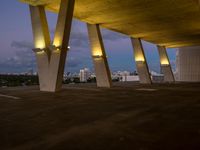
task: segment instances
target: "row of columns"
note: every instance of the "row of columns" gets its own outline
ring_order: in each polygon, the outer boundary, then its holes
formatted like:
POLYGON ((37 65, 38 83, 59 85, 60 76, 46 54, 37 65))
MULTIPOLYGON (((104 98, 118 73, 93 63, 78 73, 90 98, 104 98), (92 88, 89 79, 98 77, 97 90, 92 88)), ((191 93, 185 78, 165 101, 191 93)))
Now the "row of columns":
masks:
MULTIPOLYGON (((57 23, 56 27, 55 36, 52 43, 51 42, 50 37, 46 15, 44 6, 30 6, 31 19, 32 23, 32 27, 34 40, 34 44, 35 48, 33 50, 35 51, 37 63, 40 86, 40 91, 49 91, 54 92, 61 89, 64 70, 65 62, 66 57, 67 53, 72 21, 75 0, 61 0, 57 23)), ((103 41, 101 34, 99 25, 86 24, 87 26, 92 56, 96 74, 97 84, 98 87, 112 87, 111 75, 104 46, 103 41)), ((137 38, 130 38, 134 49, 134 54, 139 77, 141 83, 150 84, 152 83, 142 44, 141 39, 137 38)), ((160 55, 161 68, 164 75, 164 80, 167 82, 174 82, 174 78, 166 51, 165 47, 158 46, 158 50, 160 55)))

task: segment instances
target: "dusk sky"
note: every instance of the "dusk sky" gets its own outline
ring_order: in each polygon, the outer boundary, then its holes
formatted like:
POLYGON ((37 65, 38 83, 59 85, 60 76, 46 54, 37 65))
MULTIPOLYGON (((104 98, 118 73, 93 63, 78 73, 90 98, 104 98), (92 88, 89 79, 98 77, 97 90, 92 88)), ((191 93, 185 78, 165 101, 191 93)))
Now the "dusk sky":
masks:
MULTIPOLYGON (((0 27, 0 73, 4 73, 25 72, 28 70, 32 69, 36 72, 36 64, 34 54, 32 51, 33 45, 33 41, 31 24, 30 19, 29 9, 28 5, 21 3, 16 0, 1 0, 0 10, 1 10, 0 16, 1 20, 0 27)), ((104 29, 101 29, 104 42, 105 49, 108 57, 108 60, 111 71, 123 71, 125 70, 133 72, 136 69, 135 64, 133 57, 133 49, 129 37, 121 34, 104 29)), ((72 26, 72 30, 70 38, 70 50, 67 56, 65 70, 65 72, 79 72, 79 70, 86 67, 93 71, 93 66, 91 58, 90 50, 88 42, 88 36, 86 26, 86 24, 75 19, 74 18, 72 26)), ((155 45, 143 41, 143 44, 148 63, 150 70, 158 72, 160 71, 159 56, 155 45)), ((57 15, 50 12, 47 12, 49 27, 52 39, 53 36, 57 18, 57 15)), ((168 49, 169 57, 174 71, 175 67, 175 57, 176 49, 168 49)))

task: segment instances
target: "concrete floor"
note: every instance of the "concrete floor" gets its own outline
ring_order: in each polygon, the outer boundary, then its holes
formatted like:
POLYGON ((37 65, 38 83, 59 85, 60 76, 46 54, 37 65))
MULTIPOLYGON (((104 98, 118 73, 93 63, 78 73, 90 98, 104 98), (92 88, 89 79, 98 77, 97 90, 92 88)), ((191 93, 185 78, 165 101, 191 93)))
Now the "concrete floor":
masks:
POLYGON ((37 150, 41 149, 64 150, 128 150, 200 150, 200 84, 155 85, 149 86, 142 86, 135 83, 129 83, 121 84, 117 83, 112 89, 101 89, 97 88, 92 84, 70 85, 65 85, 63 90, 54 94, 53 93, 39 92, 37 87, 0 88, 0 150, 28 150, 33 149, 37 150), (4 94, 8 95, 13 97, 5 97, 4 94))

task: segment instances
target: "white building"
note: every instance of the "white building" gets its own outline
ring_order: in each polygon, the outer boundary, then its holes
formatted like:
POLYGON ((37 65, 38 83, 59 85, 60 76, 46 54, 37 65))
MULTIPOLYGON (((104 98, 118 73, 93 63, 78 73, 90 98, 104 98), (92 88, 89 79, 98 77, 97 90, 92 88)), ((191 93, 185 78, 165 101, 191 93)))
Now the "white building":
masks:
POLYGON ((132 74, 128 71, 118 71, 114 73, 113 72, 112 79, 117 79, 118 77, 119 81, 125 82, 128 81, 139 81, 139 76, 137 75, 130 75, 132 74))
POLYGON ((157 83, 158 82, 159 83, 164 81, 164 75, 153 71, 151 71, 150 74, 151 74, 151 78, 152 82, 156 82, 157 83))
POLYGON ((80 72, 79 77, 80 75, 80 82, 87 82, 87 81, 90 76, 90 72, 88 68, 83 68, 85 69, 81 69, 80 72))
POLYGON ((122 80, 122 82, 131 81, 139 81, 139 76, 137 75, 123 75, 122 78, 121 82, 122 80))

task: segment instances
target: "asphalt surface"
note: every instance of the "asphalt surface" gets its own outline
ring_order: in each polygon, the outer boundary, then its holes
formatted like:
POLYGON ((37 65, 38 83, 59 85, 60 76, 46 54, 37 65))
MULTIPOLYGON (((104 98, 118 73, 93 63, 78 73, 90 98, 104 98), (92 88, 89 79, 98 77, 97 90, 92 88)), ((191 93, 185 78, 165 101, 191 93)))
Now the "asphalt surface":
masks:
POLYGON ((129 83, 116 83, 113 88, 109 89, 105 88, 98 88, 93 84, 64 85, 63 90, 56 93, 40 92, 37 86, 25 87, 0 88, 0 150, 93 150, 200 150, 200 84, 155 84, 150 86, 146 86, 131 82, 129 83))

